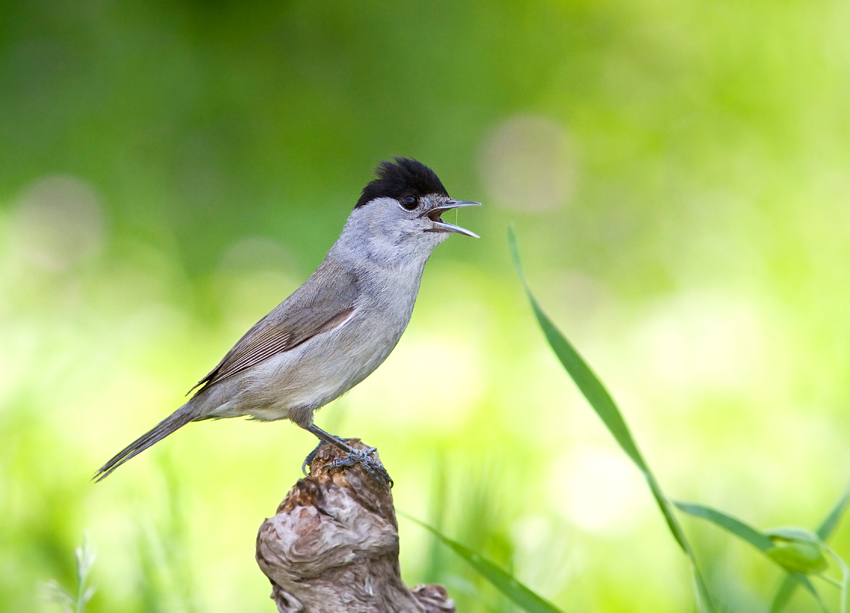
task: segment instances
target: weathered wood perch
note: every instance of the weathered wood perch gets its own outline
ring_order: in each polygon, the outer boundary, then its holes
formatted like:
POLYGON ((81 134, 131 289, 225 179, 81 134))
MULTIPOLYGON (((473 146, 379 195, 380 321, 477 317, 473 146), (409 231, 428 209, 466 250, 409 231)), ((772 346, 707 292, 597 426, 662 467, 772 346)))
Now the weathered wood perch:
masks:
MULTIPOLYGON (((391 491, 386 484, 380 483, 358 464, 351 467, 327 468, 328 464, 344 456, 343 452, 329 445, 323 445, 311 464, 311 476, 298 480, 279 506, 275 516, 264 521, 259 530, 256 548, 256 558, 261 569, 272 583, 272 597, 281 613, 443 613, 456 611, 454 604, 441 585, 421 585, 411 590, 404 585, 400 577, 398 532, 391 491)), ((357 439, 348 439, 348 444, 359 449, 369 449, 357 439)))

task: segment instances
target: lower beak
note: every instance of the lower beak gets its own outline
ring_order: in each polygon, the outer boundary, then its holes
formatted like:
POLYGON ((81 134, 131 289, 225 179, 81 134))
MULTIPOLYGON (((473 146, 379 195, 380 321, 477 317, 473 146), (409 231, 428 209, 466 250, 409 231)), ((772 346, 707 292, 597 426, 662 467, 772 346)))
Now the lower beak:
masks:
POLYGON ((480 238, 478 235, 462 227, 444 222, 440 217, 443 212, 463 207, 474 206, 481 206, 481 203, 469 201, 450 201, 428 211, 426 214, 433 222, 433 228, 428 231, 436 231, 456 233, 476 238, 480 238))

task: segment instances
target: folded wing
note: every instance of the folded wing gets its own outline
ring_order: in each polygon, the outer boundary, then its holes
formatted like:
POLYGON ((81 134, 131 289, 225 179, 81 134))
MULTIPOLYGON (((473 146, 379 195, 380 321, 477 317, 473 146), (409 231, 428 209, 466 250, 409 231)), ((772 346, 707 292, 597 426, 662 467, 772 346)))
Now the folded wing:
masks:
POLYGON ((347 320, 356 308, 357 288, 357 275, 352 271, 339 271, 332 273, 324 265, 319 267, 313 275, 323 277, 320 283, 306 283, 250 329, 223 358, 220 363, 193 387, 190 392, 199 387, 206 388, 235 375, 279 353, 289 351, 317 335, 331 331, 347 320))

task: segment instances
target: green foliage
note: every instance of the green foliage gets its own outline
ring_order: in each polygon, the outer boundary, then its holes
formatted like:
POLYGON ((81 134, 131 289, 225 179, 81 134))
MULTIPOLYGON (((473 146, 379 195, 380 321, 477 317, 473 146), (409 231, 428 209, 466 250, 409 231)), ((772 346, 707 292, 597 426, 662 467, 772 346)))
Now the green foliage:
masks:
POLYGON ((708 520, 752 545, 764 553, 774 550, 775 546, 769 535, 763 533, 733 517, 717 510, 701 505, 691 503, 675 502, 675 506, 685 513, 708 520))
POLYGON ((760 531, 725 513, 705 506, 691 503, 675 502, 677 508, 690 515, 708 520, 756 548, 784 569, 787 573, 786 581, 799 583, 821 604, 821 597, 806 575, 819 574, 827 568, 826 554, 833 556, 844 574, 844 581, 840 584, 842 593, 840 599, 843 613, 846 607, 847 593, 845 563, 829 549, 817 534, 802 528, 790 527, 760 531))
POLYGON ((88 535, 84 535, 83 544, 75 549, 76 569, 76 590, 66 590, 57 580, 52 580, 44 585, 46 601, 58 604, 62 609, 64 613, 84 613, 86 605, 95 594, 95 588, 89 584, 89 574, 95 559, 95 551, 88 539, 88 535))
MULTIPOLYGON (((619 410, 610 395, 587 364, 541 309, 529 287, 523 271, 515 231, 510 227, 508 235, 513 261, 538 322, 555 354, 597 414, 626 453, 643 473, 674 537, 690 559, 694 572, 700 605, 709 610, 713 609, 706 585, 698 569, 695 555, 680 526, 670 504, 640 453, 619 410)), ((833 556, 842 570, 841 595, 840 600, 842 613, 846 612, 848 593, 848 569, 844 561, 829 549, 819 535, 803 528, 793 527, 778 528, 761 532, 728 514, 706 506, 690 503, 676 502, 675 506, 685 513, 705 519, 752 545, 783 568, 791 579, 803 585, 822 606, 820 596, 805 576, 820 573, 827 568, 826 554, 833 556)), ((847 493, 824 522, 823 532, 828 533, 837 523, 847 503, 847 493)))
MULTIPOLYGON (((824 542, 829 539, 837 526, 838 522, 850 503, 850 486, 844 492, 842 496, 818 528, 815 533, 818 540, 824 542)), ((770 613, 778 613, 784 609, 797 585, 795 579, 802 580, 811 593, 816 593, 809 583, 806 577, 789 575, 784 578, 771 603, 770 613)), ((847 588, 844 584, 842 604, 846 605, 847 588)))
POLYGON ((608 392, 590 368, 560 331, 554 325, 541 309, 528 286, 522 267, 515 232, 510 227, 508 236, 514 265, 519 275, 532 306, 535 316, 549 343, 559 360, 585 397, 622 448, 642 472, 672 534, 691 562, 699 602, 701 610, 710 611, 714 609, 707 587, 698 567, 695 555, 672 509, 669 501, 640 453, 624 420, 621 413, 608 392))
POLYGON ((449 538, 431 526, 408 515, 407 518, 426 529, 467 562, 480 574, 515 603, 529 613, 560 613, 560 609, 551 604, 528 588, 511 575, 489 560, 484 558, 480 554, 449 538))
POLYGON ((775 545, 765 553, 790 573, 802 573, 806 574, 819 573, 827 568, 827 561, 824 555, 826 548, 814 533, 800 528, 793 527, 789 528, 782 528, 765 531, 765 535, 767 535, 775 545))

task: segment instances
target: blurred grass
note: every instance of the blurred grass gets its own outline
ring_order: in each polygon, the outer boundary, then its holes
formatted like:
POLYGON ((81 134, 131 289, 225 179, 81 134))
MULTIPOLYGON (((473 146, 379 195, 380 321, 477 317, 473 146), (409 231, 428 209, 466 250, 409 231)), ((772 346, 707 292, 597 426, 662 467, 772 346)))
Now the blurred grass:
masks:
MULTIPOLYGON (((73 586, 73 552, 86 530, 99 553, 90 581, 99 589, 85 610, 134 612, 169 606, 218 611, 270 609, 267 583, 252 561, 255 530, 289 488, 314 441, 290 424, 197 423, 132 462, 98 488, 87 479, 106 458, 165 415, 248 327, 304 280, 331 244, 376 161, 395 154, 412 155, 435 167, 453 196, 484 201, 485 208, 460 216, 482 241, 449 240, 431 258, 410 328, 394 354, 370 379, 316 418, 377 445, 396 482, 396 504, 478 550, 565 611, 682 611, 694 606, 679 553, 657 521, 652 501, 544 347, 511 271, 503 230, 512 220, 523 238, 530 281, 555 321, 562 321, 629 412, 631 428, 665 488, 762 525, 815 525, 846 482, 850 359, 850 241, 849 7, 843 2, 576 2, 408 3, 193 3, 14 0, 0 4, 0 499, 0 611, 52 611, 38 599, 38 585, 52 578, 73 586), (149 574, 150 566, 189 582, 192 599, 149 574), (182 555, 158 555, 179 532, 182 555), (185 523, 169 524, 176 491, 185 523)), ((711 525, 688 530, 713 593, 729 611, 763 611, 780 574, 745 547, 718 539, 711 525)), ((402 565, 407 581, 444 580, 465 611, 513 609, 460 561, 437 554, 421 530, 401 524, 402 565)), ((848 528, 840 525, 830 543, 848 557, 848 528)), ((787 611, 817 611, 805 594, 791 598, 787 611)))
POLYGON ((560 613, 559 609, 523 585, 512 575, 477 552, 449 538, 436 529, 408 515, 407 517, 432 534, 442 544, 451 550, 475 569, 480 577, 487 580, 490 584, 501 592, 524 611, 528 613, 560 613))
POLYGON ((696 556, 673 510, 673 504, 665 493, 639 450, 620 410, 603 384, 578 352, 542 310, 528 284, 522 265, 515 230, 511 226, 507 232, 513 263, 532 308, 533 313, 547 341, 564 369, 576 385, 621 448, 642 474, 669 529, 671 534, 687 557, 691 565, 699 610, 711 613, 715 610, 713 602, 699 567, 696 556))

